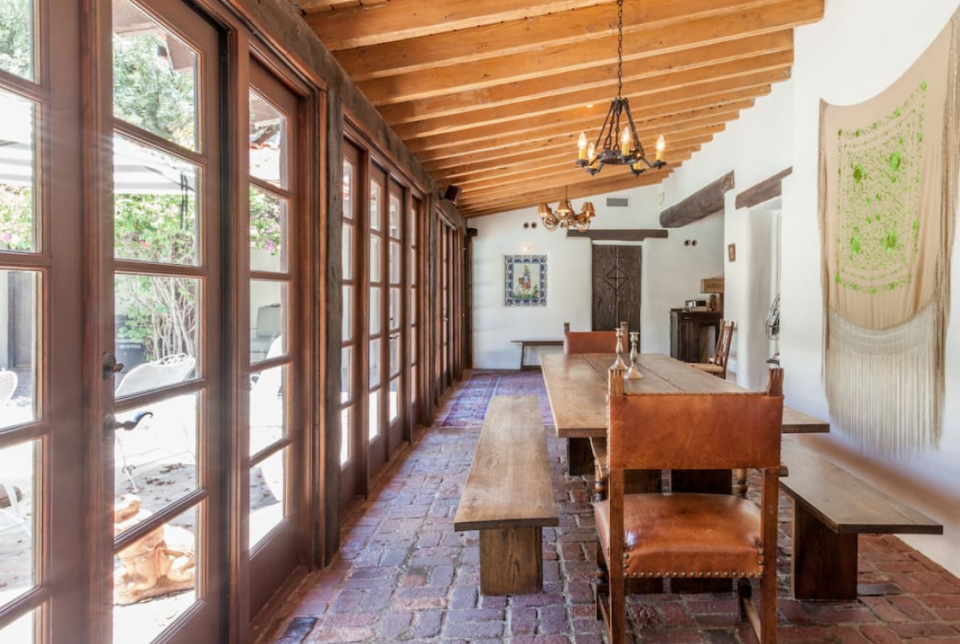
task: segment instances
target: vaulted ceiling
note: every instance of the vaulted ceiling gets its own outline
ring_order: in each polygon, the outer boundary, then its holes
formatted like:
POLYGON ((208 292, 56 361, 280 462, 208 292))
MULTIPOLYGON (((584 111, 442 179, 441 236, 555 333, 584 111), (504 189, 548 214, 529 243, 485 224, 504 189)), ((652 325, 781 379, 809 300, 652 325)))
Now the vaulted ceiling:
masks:
POLYGON ((661 182, 777 83, 789 78, 793 57, 793 27, 821 19, 825 0, 625 0, 623 11, 623 95, 629 98, 642 144, 651 156, 658 134, 666 138, 668 167, 635 177, 623 167, 606 167, 594 177, 574 165, 580 131, 594 141, 616 91, 617 13, 616 0, 290 0, 375 107, 439 183, 462 187, 458 208, 466 217, 490 214, 559 199, 566 187, 573 198, 661 182))

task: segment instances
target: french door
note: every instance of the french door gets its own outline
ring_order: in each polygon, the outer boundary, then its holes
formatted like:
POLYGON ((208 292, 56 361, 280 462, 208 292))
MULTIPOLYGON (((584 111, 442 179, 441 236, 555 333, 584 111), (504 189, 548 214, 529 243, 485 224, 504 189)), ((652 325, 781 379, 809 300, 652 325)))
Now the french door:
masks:
POLYGON ((112 572, 112 634, 101 632, 103 640, 126 644, 148 644, 163 634, 170 642, 215 641, 219 635, 224 508, 222 474, 225 461, 222 447, 230 418, 225 413, 222 294, 227 283, 221 251, 224 227, 221 186, 220 32, 180 0, 112 0, 112 218, 103 222, 103 266, 109 267, 107 281, 100 286, 100 316, 114 323, 104 339, 104 500, 113 506, 112 560, 99 562, 112 572))

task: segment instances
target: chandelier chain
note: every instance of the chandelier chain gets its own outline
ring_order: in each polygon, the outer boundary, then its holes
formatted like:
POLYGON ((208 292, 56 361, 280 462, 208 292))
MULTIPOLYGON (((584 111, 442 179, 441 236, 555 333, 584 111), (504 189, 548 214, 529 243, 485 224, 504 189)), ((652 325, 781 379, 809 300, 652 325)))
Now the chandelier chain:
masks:
POLYGON ((622 95, 622 62, 623 38, 622 33, 623 11, 623 0, 618 0, 618 84, 617 95, 619 99, 622 95))

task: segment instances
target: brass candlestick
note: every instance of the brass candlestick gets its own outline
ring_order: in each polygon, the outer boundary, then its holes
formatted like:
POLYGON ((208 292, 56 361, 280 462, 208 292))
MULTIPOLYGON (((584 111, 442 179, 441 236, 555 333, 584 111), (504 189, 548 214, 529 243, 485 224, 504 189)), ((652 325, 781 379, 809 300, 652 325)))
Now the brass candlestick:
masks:
POLYGON ((643 379, 644 377, 640 372, 638 364, 639 356, 638 350, 639 332, 631 332, 629 333, 631 344, 630 357, 631 363, 626 375, 627 378, 632 379, 643 379))
POLYGON ((623 337, 623 328, 618 328, 616 331, 616 359, 610 369, 619 369, 623 372, 627 372, 627 366, 622 357, 623 337))

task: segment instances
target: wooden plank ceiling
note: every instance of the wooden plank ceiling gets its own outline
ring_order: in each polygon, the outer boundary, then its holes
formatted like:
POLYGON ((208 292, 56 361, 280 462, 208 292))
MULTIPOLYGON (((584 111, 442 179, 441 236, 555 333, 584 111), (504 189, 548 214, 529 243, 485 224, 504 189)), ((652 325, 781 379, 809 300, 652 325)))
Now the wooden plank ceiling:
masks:
POLYGON ((666 138, 668 167, 635 177, 623 166, 606 167, 594 177, 574 165, 580 131, 594 141, 616 90, 617 9, 615 0, 291 0, 327 47, 440 185, 453 184, 463 188, 458 208, 466 216, 485 215, 560 199, 566 186, 572 199, 662 181, 775 84, 789 78, 793 57, 793 27, 822 19, 825 0, 625 0, 623 14, 623 95, 629 98, 644 149, 652 156, 658 134, 666 138))

